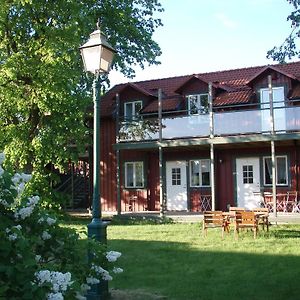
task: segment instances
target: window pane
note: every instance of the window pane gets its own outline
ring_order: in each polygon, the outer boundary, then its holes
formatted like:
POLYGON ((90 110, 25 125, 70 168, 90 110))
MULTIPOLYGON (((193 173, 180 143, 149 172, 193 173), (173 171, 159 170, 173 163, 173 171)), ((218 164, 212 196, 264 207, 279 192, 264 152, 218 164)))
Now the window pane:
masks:
POLYGON ((206 93, 205 95, 201 95, 200 99, 201 103, 201 105, 200 112, 206 114, 208 113, 209 109, 208 99, 208 95, 206 93))
POLYGON ((126 119, 131 120, 133 115, 133 108, 132 103, 125 103, 125 113, 124 111, 125 117, 126 119))
POLYGON ((135 165, 135 179, 136 183, 135 186, 138 187, 143 187, 143 163, 141 162, 136 162, 135 165))
POLYGON ((202 160, 201 163, 201 170, 202 182, 202 186, 209 186, 210 184, 210 161, 208 160, 202 160))
POLYGON ((265 158, 264 162, 265 184, 268 185, 272 184, 272 165, 271 158, 265 158))
POLYGON ((190 95, 189 97, 188 95, 189 107, 189 114, 197 114, 199 113, 200 105, 199 100, 197 95, 190 95))
POLYGON ((181 169, 179 168, 172 168, 172 185, 181 185, 181 169))
POLYGON ((133 112, 135 112, 135 116, 136 114, 137 116, 142 108, 142 102, 140 101, 136 101, 138 102, 134 102, 135 107, 135 111, 133 112))
POLYGON ((277 160, 277 184, 281 184, 283 185, 287 184, 287 180, 286 167, 286 157, 278 157, 277 160))
POLYGON ((200 186, 200 162, 198 161, 191 161, 190 165, 191 167, 191 186, 200 186))
POLYGON ((134 175, 133 177, 134 173, 134 170, 133 163, 126 163, 125 166, 125 175, 126 173, 125 178, 126 179, 125 186, 128 187, 134 187, 134 179, 133 181, 134 175))

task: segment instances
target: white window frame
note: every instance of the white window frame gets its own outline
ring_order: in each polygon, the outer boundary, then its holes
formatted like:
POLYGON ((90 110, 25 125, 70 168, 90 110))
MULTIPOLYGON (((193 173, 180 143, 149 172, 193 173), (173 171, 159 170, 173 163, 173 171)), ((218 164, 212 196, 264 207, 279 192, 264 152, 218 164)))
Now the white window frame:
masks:
MULTIPOLYGON (((286 179, 286 183, 278 183, 277 181, 278 179, 276 175, 276 186, 287 186, 289 182, 288 164, 288 162, 287 155, 277 155, 279 156, 275 156, 276 171, 277 169, 278 171, 278 163, 277 159, 280 158, 284 158, 285 160, 285 167, 286 179)), ((263 156, 263 176, 264 186, 272 186, 272 184, 266 183, 266 178, 265 161, 267 159, 273 159, 269 156, 265 156, 264 158, 263 156)), ((272 168, 271 171, 272 173, 272 168)))
POLYGON ((190 187, 209 187, 211 186, 211 182, 210 178, 211 174, 210 163, 210 159, 194 159, 189 161, 189 165, 190 183, 190 187), (199 162, 199 185, 193 185, 192 182, 192 162, 196 162, 194 161, 199 162), (209 168, 209 185, 203 185, 202 178, 202 172, 201 165, 204 161, 208 162, 209 168))
POLYGON ((139 102, 142 109, 143 103, 141 100, 136 100, 138 101, 134 101, 126 102, 124 104, 124 116, 126 120, 131 121, 129 120, 133 120, 139 115, 139 111, 135 111, 135 105, 139 102), (127 105, 129 105, 130 104, 132 108, 132 114, 131 119, 128 115, 127 117, 127 105))
POLYGON ((142 161, 132 161, 128 162, 125 162, 125 188, 144 188, 144 162, 142 161), (141 164, 142 168, 142 185, 137 186, 136 170, 136 166, 137 164, 141 164), (133 186, 128 186, 127 171, 127 167, 128 165, 132 165, 133 167, 133 186))
POLYGON ((203 104, 202 106, 201 99, 204 95, 205 96, 208 98, 208 93, 201 93, 203 94, 199 94, 187 95, 188 105, 188 111, 189 115, 195 115, 204 114, 208 114, 209 112, 209 105, 207 102, 207 106, 206 108, 203 104), (195 101, 195 96, 196 98, 198 110, 197 113, 193 113, 191 110, 191 101, 195 101))

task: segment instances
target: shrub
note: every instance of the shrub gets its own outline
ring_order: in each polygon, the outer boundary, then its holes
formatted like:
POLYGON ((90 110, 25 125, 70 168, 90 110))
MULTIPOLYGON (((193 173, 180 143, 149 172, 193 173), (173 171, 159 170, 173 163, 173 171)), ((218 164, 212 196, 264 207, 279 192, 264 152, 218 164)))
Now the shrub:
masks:
POLYGON ((113 279, 111 274, 123 272, 121 268, 114 267, 114 263, 122 253, 107 250, 106 246, 92 239, 87 241, 88 249, 83 250, 79 235, 72 229, 59 226, 56 213, 40 203, 43 203, 38 195, 28 196, 28 192, 24 191, 31 176, 26 174, 11 174, 3 169, 4 154, 0 154, 0 266, 0 299, 47 299, 51 300, 70 299, 85 299, 86 292, 96 283, 113 279), (89 250, 89 259, 86 257, 89 250))

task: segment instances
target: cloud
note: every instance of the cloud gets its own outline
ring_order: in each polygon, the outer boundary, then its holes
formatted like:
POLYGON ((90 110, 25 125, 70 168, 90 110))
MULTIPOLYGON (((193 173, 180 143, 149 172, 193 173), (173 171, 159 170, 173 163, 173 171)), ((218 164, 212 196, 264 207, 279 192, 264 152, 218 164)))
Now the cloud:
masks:
POLYGON ((237 27, 237 23, 228 17, 226 14, 222 13, 217 13, 213 16, 225 27, 231 29, 235 29, 237 27))

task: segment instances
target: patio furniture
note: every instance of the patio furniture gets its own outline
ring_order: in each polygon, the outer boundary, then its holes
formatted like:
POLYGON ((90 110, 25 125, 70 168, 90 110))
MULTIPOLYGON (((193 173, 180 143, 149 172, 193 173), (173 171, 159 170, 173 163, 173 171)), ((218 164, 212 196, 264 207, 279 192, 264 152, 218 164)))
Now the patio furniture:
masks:
POLYGON ((253 211, 236 211, 235 214, 235 228, 234 226, 235 237, 238 238, 239 230, 241 229, 248 228, 252 229, 254 234, 254 238, 256 238, 258 229, 258 220, 253 211))
POLYGON ((135 195, 131 195, 128 200, 125 204, 126 206, 125 210, 127 211, 131 211, 132 212, 136 210, 136 205, 138 197, 135 195))
POLYGON ((298 205, 298 199, 297 201, 298 195, 297 191, 288 191, 287 193, 287 197, 286 202, 284 208, 284 212, 299 212, 297 205, 298 205))
POLYGON ((200 200, 199 198, 200 204, 200 211, 204 211, 203 212, 211 210, 211 195, 200 195, 200 200))
POLYGON ((280 212, 284 212, 286 207, 287 199, 288 196, 287 193, 279 193, 277 194, 276 195, 277 211, 280 212))
POLYGON ((268 208, 269 212, 273 212, 273 196, 271 192, 265 192, 263 193, 264 203, 264 207, 268 208))
POLYGON ((267 229, 268 232, 269 230, 269 212, 268 208, 256 208, 252 210, 255 214, 256 218, 257 216, 258 225, 262 225, 264 231, 266 225, 267 229))
POLYGON ((221 228, 222 230, 222 238, 224 237, 224 233, 225 231, 229 233, 229 224, 227 216, 224 216, 222 211, 205 211, 203 215, 204 215, 203 224, 203 235, 207 236, 207 229, 210 228, 221 228))
POLYGON ((247 210, 243 207, 231 207, 230 206, 229 211, 230 218, 234 218, 235 216, 235 212, 239 211, 243 211, 247 210))

